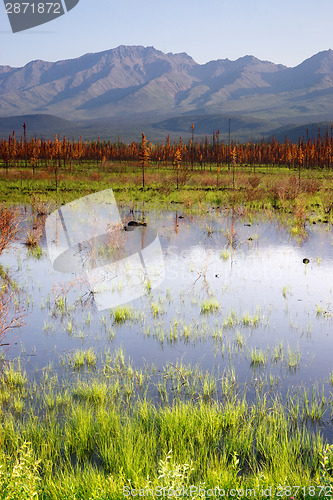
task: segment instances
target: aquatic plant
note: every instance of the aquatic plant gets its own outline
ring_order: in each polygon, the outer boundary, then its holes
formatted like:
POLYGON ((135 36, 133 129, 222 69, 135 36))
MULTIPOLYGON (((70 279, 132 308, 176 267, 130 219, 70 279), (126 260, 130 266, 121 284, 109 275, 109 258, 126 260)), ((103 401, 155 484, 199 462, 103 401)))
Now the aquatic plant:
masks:
POLYGON ((24 243, 25 243, 25 245, 32 247, 36 247, 41 237, 42 233, 42 227, 37 228, 39 229, 33 229, 32 231, 28 231, 26 235, 24 243))
POLYGON ((266 364, 267 362, 267 353, 266 353, 260 349, 255 348, 251 350, 251 366, 256 367, 258 367, 266 364))
POLYGON ((130 321, 134 318, 134 312, 132 308, 128 306, 117 306, 111 313, 111 315, 115 324, 121 324, 130 321))
POLYGON ((299 363, 301 355, 300 354, 298 351, 292 351, 289 346, 288 349, 288 363, 289 369, 294 370, 296 369, 299 363))
POLYGON ((214 298, 210 298, 200 304, 200 310, 201 314, 207 314, 216 312, 220 309, 220 305, 218 301, 214 298))
POLYGON ((87 350, 75 350, 73 354, 69 353, 64 357, 62 357, 62 364, 67 364, 75 370, 79 370, 85 366, 91 368, 95 366, 97 361, 97 357, 95 353, 91 347, 87 350))

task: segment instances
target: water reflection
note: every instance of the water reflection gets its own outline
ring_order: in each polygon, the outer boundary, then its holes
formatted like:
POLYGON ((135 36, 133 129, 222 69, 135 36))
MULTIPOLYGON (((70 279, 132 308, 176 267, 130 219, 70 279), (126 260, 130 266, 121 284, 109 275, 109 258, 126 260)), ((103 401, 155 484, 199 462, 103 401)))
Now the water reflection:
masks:
MULTIPOLYGON (((158 369, 168 363, 189 362, 210 370, 234 368, 241 383, 253 382, 253 378, 273 377, 282 391, 301 384, 310 388, 315 382, 326 383, 332 370, 332 291, 333 283, 332 232, 319 225, 308 227, 308 240, 301 243, 291 238, 279 220, 262 221, 259 216, 247 219, 235 211, 211 210, 203 215, 187 215, 179 211, 145 212, 147 226, 137 227, 125 234, 135 247, 145 248, 154 241, 150 235, 159 233, 165 268, 165 279, 154 289, 140 276, 140 297, 133 293, 124 322, 115 322, 114 309, 105 310, 112 299, 116 305, 124 302, 125 279, 114 282, 99 313, 95 306, 104 291, 73 274, 64 275, 54 270, 46 255, 38 259, 30 255, 24 245, 18 245, 2 255, 2 263, 19 269, 16 280, 27 292, 29 300, 26 306, 29 313, 26 326, 21 329, 20 341, 7 353, 11 356, 36 353, 28 368, 37 371, 52 359, 60 372, 59 357, 63 352, 79 347, 92 347, 101 353, 106 348, 116 349, 120 345, 139 367, 146 362, 154 363, 158 369), (309 259, 308 265, 302 264, 305 257, 309 259)), ((142 212, 130 213, 125 207, 120 213, 120 221, 141 220, 142 212)), ((99 252, 95 262, 102 268, 104 256, 99 252)), ((96 277, 96 282, 103 283, 101 275, 96 277)), ((41 242, 45 253, 46 245, 42 237, 41 242)), ((112 272, 120 273, 116 265, 112 272)))

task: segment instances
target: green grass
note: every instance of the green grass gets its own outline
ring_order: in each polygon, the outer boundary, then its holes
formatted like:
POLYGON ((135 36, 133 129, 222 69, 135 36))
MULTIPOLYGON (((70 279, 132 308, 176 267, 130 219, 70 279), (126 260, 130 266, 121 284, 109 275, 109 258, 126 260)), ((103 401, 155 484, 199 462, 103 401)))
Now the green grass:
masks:
POLYGON ((329 375, 329 381, 332 386, 333 384, 333 373, 332 371, 329 375))
POLYGON ((165 312, 161 304, 157 302, 153 302, 150 304, 151 312, 152 316, 155 318, 159 317, 159 316, 165 312))
POLYGON ((201 315, 202 314, 208 314, 216 312, 220 309, 220 305, 218 301, 216 299, 212 298, 211 298, 201 303, 200 308, 201 315))
POLYGON ((226 249, 225 249, 221 252, 221 256, 224 261, 228 260, 230 256, 230 252, 226 249))
POLYGON ((97 356, 94 352, 90 347, 88 350, 76 350, 73 354, 69 354, 65 357, 63 357, 61 361, 64 365, 68 364, 72 369, 76 370, 80 370, 86 366, 89 368, 95 367, 97 360, 97 356))
POLYGON ((267 361, 267 353, 266 353, 260 349, 255 348, 251 350, 251 355, 250 353, 251 359, 251 366, 256 367, 266 365, 267 361))
MULTIPOLYGON (((90 373, 88 380, 82 377, 84 373, 74 370, 72 379, 61 384, 51 366, 46 367, 38 382, 26 378, 19 362, 8 368, 8 381, 4 378, 1 386, 8 391, 6 402, 1 399, 0 481, 2 499, 48 500, 89 499, 120 499, 129 489, 198 487, 207 488, 266 488, 270 485, 291 484, 307 487, 319 484, 329 486, 332 482, 333 448, 326 445, 320 434, 306 427, 307 421, 323 423, 329 402, 318 391, 300 396, 290 396, 284 403, 278 396, 272 397, 262 387, 253 399, 248 399, 246 389, 239 388, 234 371, 214 375, 189 365, 169 364, 158 374, 153 366, 137 370, 126 357, 122 349, 104 354, 101 368, 90 373)), ((255 356, 256 360, 265 358, 265 353, 257 350, 255 356)), ((301 493, 294 498, 303 498, 301 493)))
POLYGON ((258 310, 257 312, 254 316, 250 316, 250 314, 249 313, 245 313, 242 318, 242 323, 244 326, 248 326, 255 327, 259 325, 260 319, 260 314, 258 310))
POLYGON ((146 170, 146 188, 141 190, 141 169, 137 162, 115 162, 106 166, 97 165, 93 160, 74 163, 72 172, 61 168, 59 172, 58 190, 55 189, 54 176, 47 169, 39 167, 33 175, 29 167, 22 172, 19 168, 13 167, 8 172, 0 171, 0 202, 12 204, 19 203, 29 203, 33 194, 36 199, 35 204, 48 204, 47 212, 55 208, 56 204, 63 204, 88 194, 112 187, 118 203, 144 204, 151 207, 166 208, 171 207, 173 202, 182 203, 182 210, 192 212, 206 205, 221 206, 241 206, 247 210, 279 210, 279 214, 288 214, 288 226, 292 234, 301 239, 307 235, 304 226, 305 217, 311 215, 311 221, 333 222, 330 193, 333 187, 333 171, 303 170, 301 187, 298 182, 297 171, 291 168, 267 166, 257 167, 257 175, 260 179, 260 189, 253 189, 252 183, 253 175, 252 168, 244 165, 237 165, 235 189, 232 188, 232 174, 226 165, 222 165, 219 177, 219 187, 216 186, 216 165, 212 165, 212 172, 202 169, 200 165, 195 165, 184 185, 176 189, 175 173, 171 166, 164 163, 150 164, 146 170))
POLYGON ((300 359, 300 353, 297 351, 292 351, 289 347, 288 349, 288 363, 289 369, 294 370, 298 367, 300 359))
POLYGON ((16 363, 11 363, 3 369, 3 377, 2 384, 6 385, 12 390, 19 390, 24 388, 28 381, 26 371, 21 369, 21 363, 19 359, 16 363))
POLYGON ((115 324, 122 324, 128 321, 130 321, 134 319, 134 309, 129 306, 117 306, 111 313, 111 315, 115 324))
POLYGON ((233 328, 237 326, 249 327, 253 328, 258 327, 260 323, 262 323, 264 318, 263 318, 259 309, 254 315, 250 315, 250 313, 246 312, 242 316, 238 315, 233 308, 229 313, 224 319, 224 323, 223 324, 224 328, 228 329, 229 328, 233 328))
POLYGON ((282 362, 284 358, 284 355, 282 342, 280 343, 274 347, 273 354, 273 360, 276 364, 277 361, 281 361, 282 362))
POLYGON ((238 331, 236 335, 235 342, 236 346, 241 349, 242 348, 243 348, 245 344, 245 340, 243 335, 239 332, 238 331))
MULTIPOLYGON (((200 487, 205 488, 255 488, 264 489, 271 485, 292 484, 307 487, 319 484, 329 486, 332 482, 333 448, 326 445, 320 434, 306 427, 306 421, 324 422, 327 402, 319 392, 313 392, 311 400, 305 392, 303 397, 291 396, 284 402, 261 389, 252 400, 248 400, 246 390, 238 387, 234 371, 215 376, 190 365, 168 365, 158 374, 152 366, 137 370, 121 349, 103 356, 101 369, 90 373, 89 380, 82 378, 82 372, 73 371, 73 379, 60 383, 51 366, 47 367, 39 381, 27 380, 18 364, 10 368, 12 384, 3 383, 8 389, 8 399, 1 402, 0 479, 2 499, 48 500, 89 499, 120 499, 128 489, 200 487)), ((255 356, 260 359, 263 354, 257 351, 255 356)), ((304 498, 301 493, 294 498, 304 498)))

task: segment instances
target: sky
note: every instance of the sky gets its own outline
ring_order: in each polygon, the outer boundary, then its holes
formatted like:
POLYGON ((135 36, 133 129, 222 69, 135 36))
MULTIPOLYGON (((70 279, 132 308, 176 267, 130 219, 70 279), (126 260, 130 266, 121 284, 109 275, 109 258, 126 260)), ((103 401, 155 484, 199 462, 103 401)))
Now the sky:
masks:
POLYGON ((210 60, 227 58, 233 60, 246 55, 253 55, 260 59, 291 66, 295 66, 314 54, 333 47, 333 0, 327 0, 179 0, 80 0, 76 7, 59 18, 38 27, 12 34, 4 3, 0 1, 0 65, 21 66, 32 60, 40 59, 50 61, 74 58, 89 52, 98 52, 124 45, 135 45, 152 46, 164 52, 186 52, 197 62, 202 64, 210 60))

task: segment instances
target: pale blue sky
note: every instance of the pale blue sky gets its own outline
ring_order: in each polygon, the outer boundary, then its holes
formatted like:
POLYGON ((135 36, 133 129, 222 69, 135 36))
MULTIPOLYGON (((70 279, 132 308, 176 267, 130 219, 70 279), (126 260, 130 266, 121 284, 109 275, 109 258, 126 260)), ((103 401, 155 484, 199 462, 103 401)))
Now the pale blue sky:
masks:
POLYGON ((0 65, 22 66, 31 60, 40 59, 52 61, 76 57, 89 52, 98 52, 122 45, 151 45, 164 52, 186 52, 198 62, 203 63, 213 59, 226 58, 233 60, 245 55, 250 54, 262 59, 284 64, 288 66, 294 66, 316 53, 333 47, 333 0, 196 0, 171 0, 163 2, 156 0, 80 0, 79 4, 71 11, 58 19, 39 27, 20 33, 12 34, 3 2, 0 3, 0 65))

